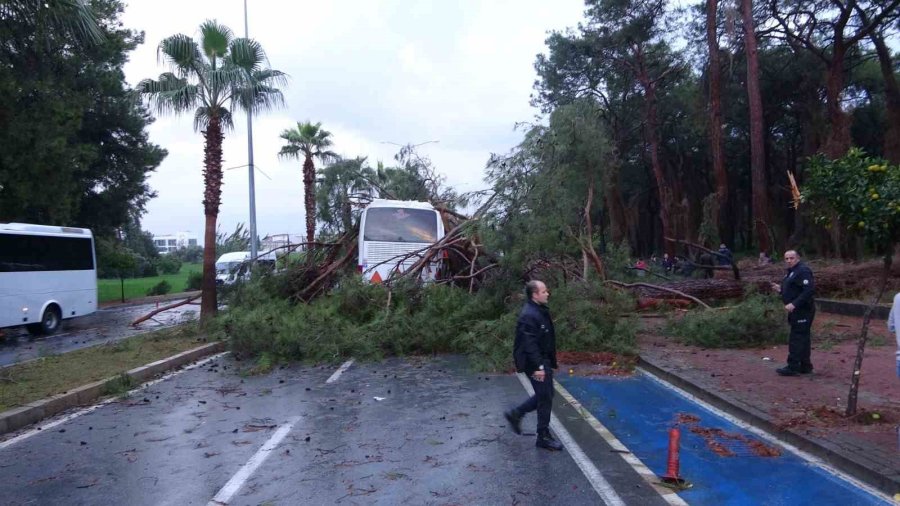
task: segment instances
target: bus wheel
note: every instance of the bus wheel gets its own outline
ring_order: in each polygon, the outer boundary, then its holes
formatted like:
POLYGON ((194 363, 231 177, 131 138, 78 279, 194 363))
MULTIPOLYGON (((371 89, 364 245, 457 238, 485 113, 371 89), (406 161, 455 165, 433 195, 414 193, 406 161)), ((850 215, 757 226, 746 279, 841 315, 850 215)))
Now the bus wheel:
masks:
POLYGON ((61 316, 60 309, 55 305, 50 305, 45 310, 42 316, 41 322, 29 325, 26 328, 31 334, 36 335, 52 334, 59 330, 61 323, 61 316))

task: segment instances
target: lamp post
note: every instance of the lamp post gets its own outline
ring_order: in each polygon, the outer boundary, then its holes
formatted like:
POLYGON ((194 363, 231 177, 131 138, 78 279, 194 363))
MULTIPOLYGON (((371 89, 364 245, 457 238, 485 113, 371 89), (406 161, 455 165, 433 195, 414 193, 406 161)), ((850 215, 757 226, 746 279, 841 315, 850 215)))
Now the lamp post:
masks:
MULTIPOLYGON (((248 109, 247 114, 248 146, 249 195, 249 220, 250 248, 251 266, 254 265, 258 255, 256 223, 254 158, 253 149, 252 110, 248 109)), ((244 1, 245 38, 249 39, 249 35, 247 11, 247 0, 244 1)))

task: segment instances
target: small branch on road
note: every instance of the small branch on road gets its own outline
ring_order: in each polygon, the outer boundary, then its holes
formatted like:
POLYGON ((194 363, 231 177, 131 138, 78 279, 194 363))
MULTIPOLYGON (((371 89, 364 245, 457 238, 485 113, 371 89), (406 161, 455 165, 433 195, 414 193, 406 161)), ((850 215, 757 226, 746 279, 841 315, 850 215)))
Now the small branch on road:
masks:
POLYGON ((152 319, 156 315, 164 311, 192 303, 194 300, 198 299, 202 296, 198 294, 183 301, 173 304, 159 308, 133 321, 130 325, 135 326, 147 320, 152 319))

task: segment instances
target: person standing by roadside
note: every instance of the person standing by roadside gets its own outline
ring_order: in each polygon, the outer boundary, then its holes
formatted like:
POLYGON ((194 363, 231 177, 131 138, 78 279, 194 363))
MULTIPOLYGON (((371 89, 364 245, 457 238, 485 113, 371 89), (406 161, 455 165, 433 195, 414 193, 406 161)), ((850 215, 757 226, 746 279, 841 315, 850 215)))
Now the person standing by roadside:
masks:
POLYGON ((811 327, 815 314, 815 285, 812 271, 808 266, 800 261, 800 255, 794 250, 787 250, 784 255, 787 271, 780 285, 772 283, 773 289, 780 291, 790 326, 787 366, 777 369, 777 373, 783 376, 793 376, 812 373, 813 367, 811 360, 811 327))
POLYGON ((521 434, 521 420, 526 413, 537 410, 537 447, 555 451, 563 450, 563 446, 551 434, 549 428, 554 388, 553 383, 553 369, 558 368, 556 356, 555 330, 547 305, 550 293, 545 284, 537 279, 526 283, 525 289, 526 301, 520 313, 517 323, 513 354, 517 372, 526 374, 529 378, 535 394, 518 406, 503 413, 515 434, 521 434))
POLYGON ((899 380, 900 378, 900 291, 893 297, 893 302, 888 321, 888 327, 890 331, 895 333, 897 343, 896 362, 896 371, 899 380))

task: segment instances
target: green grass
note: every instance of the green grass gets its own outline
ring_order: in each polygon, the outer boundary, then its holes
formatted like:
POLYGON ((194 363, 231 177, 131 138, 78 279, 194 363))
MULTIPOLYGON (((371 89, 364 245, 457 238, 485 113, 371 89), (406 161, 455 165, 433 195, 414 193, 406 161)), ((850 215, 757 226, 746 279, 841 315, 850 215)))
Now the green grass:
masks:
MULTIPOLYGON (((125 300, 146 297, 148 290, 163 280, 167 281, 172 287, 173 293, 181 292, 185 290, 189 273, 193 271, 202 272, 202 263, 187 263, 182 265, 178 274, 166 275, 144 278, 132 278, 124 280, 125 300)), ((119 279, 98 279, 98 296, 100 302, 117 301, 121 300, 121 285, 119 279)))

